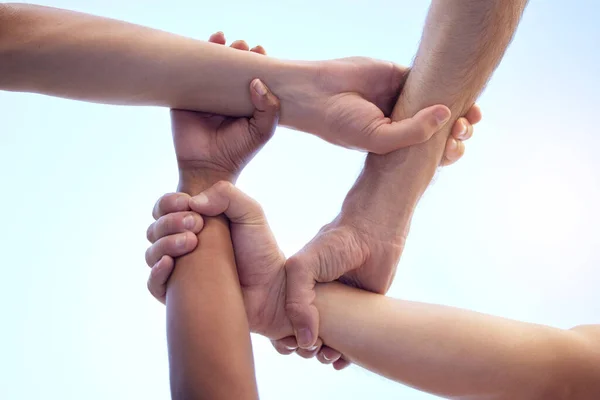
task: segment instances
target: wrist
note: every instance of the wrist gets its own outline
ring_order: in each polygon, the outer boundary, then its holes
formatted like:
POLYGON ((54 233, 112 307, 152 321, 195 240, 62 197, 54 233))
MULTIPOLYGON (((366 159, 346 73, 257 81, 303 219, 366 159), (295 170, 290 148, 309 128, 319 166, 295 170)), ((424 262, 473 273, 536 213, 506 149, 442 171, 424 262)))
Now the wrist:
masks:
POLYGON ((306 122, 310 120, 312 113, 311 109, 315 106, 315 100, 319 78, 320 62, 278 60, 272 75, 272 79, 265 82, 275 95, 279 98, 281 107, 279 124, 294 129, 300 129, 311 132, 315 129, 306 126, 306 122))
POLYGON ((379 233, 388 237, 392 235, 401 238, 406 238, 413 213, 427 183, 419 174, 419 169, 407 162, 411 158, 407 155, 401 163, 404 167, 402 174, 387 165, 380 165, 380 158, 367 157, 363 171, 345 198, 337 220, 345 225, 349 225, 361 231, 367 231, 372 235, 379 233))
POLYGON ((235 183, 237 176, 234 175, 228 172, 206 168, 190 168, 184 169, 180 168, 179 173, 179 178, 178 191, 194 196, 211 187, 216 183, 223 180, 235 183))

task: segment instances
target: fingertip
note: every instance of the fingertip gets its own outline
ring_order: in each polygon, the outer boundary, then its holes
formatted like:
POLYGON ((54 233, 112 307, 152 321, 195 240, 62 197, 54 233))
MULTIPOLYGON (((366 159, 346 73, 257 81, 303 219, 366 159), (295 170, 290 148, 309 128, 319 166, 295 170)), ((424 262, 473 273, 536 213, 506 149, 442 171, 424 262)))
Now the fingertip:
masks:
POLYGON ((481 108, 476 104, 474 104, 467 112, 465 116, 468 121, 473 125, 477 124, 478 123, 482 120, 483 115, 482 114, 481 108))
POLYGON ((295 331, 295 334, 298 345, 301 349, 310 350, 315 350, 314 348, 316 344, 317 338, 314 337, 309 327, 302 327, 295 331))
POLYGON ((280 354, 285 355, 289 355, 295 352, 298 348, 295 337, 291 336, 282 339, 276 340, 272 340, 271 343, 280 354))
POLYGON ((257 78, 252 81, 251 84, 252 91, 254 92, 252 98, 253 104, 257 110, 264 112, 278 114, 280 106, 279 100, 261 80, 257 78))
POLYGON ((463 155, 465 150, 463 142, 452 137, 449 137, 447 141, 445 150, 444 154, 444 158, 443 167, 454 163, 460 159, 463 155))
POLYGON ((209 41, 209 42, 217 44, 223 45, 226 43, 226 39, 224 33, 225 32, 219 31, 210 36, 209 41))
POLYGON ((249 50, 249 46, 246 41, 242 40, 236 40, 229 46, 232 48, 240 50, 245 51, 249 50))
POLYGON ((261 80, 257 78, 252 81, 251 84, 252 89, 260 96, 263 97, 267 95, 268 93, 268 89, 264 83, 261 80))
POLYGON ((443 105, 435 105, 430 108, 431 113, 435 119, 435 123, 438 129, 445 125, 449 121, 451 117, 451 110, 447 106, 443 105))
POLYGON ((467 119, 463 117, 458 119, 453 127, 451 132, 451 136, 458 140, 464 141, 470 139, 473 133, 473 126, 467 119))
POLYGON ((264 55, 266 55, 266 51, 263 46, 259 45, 258 45, 254 47, 249 51, 259 54, 264 55))
POLYGON ((185 243, 181 246, 184 250, 185 251, 191 251, 196 248, 196 247, 198 243, 198 238, 196 234, 192 232, 188 231, 181 234, 185 236, 185 243))
POLYGON ((158 280, 164 282, 171 272, 174 266, 174 260, 169 256, 165 255, 151 268, 151 275, 155 277, 158 280))
POLYGON ((339 371, 344 369, 348 367, 351 363, 343 358, 341 358, 332 364, 335 370, 339 371))
POLYGON ((326 364, 331 364, 335 362, 340 359, 341 355, 339 352, 327 346, 322 346, 322 347, 317 356, 317 357, 321 363, 326 364))

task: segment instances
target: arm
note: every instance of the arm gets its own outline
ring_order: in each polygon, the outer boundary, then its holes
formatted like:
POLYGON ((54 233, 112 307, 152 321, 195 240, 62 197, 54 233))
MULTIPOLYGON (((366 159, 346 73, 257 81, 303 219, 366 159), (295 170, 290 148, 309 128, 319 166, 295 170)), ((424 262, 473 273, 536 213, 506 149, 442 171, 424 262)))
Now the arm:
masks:
MULTIPOLYGON (((413 66, 399 100, 392 114, 392 119, 401 119, 415 114, 419 108, 435 103, 444 104, 450 108, 455 119, 465 113, 475 100, 501 59, 515 31, 527 0, 433 0, 427 19, 421 43, 413 66)), ((406 237, 414 208, 434 175, 439 164, 452 123, 449 123, 427 142, 382 156, 371 154, 367 157, 364 170, 346 199, 344 206, 346 213, 354 213, 358 211, 371 222, 395 230, 399 237, 406 237), (370 208, 369 204, 378 206, 370 208)))
POLYGON ((449 307, 398 300, 333 283, 318 285, 316 301, 321 317, 321 336, 324 342, 340 351, 350 360, 370 370, 402 383, 428 392, 455 399, 590 399, 600 396, 600 326, 584 326, 566 330, 505 319, 449 307))
POLYGON ((54 96, 112 104, 151 105, 194 110, 237 116, 251 116, 253 109, 247 89, 251 79, 261 76, 273 90, 280 90, 285 80, 307 76, 306 67, 215 44, 188 38, 124 22, 71 11, 34 5, 12 4, 0 4, 0 89, 40 93, 54 96))
MULTIPOLYGON (((227 219, 221 217, 205 218, 205 227, 198 237, 198 247, 191 253, 176 260, 176 268, 169 281, 167 292, 167 325, 171 387, 173 399, 258 399, 249 330, 236 268, 227 219)), ((192 194, 197 194, 220 178, 202 178, 180 185, 180 190, 192 194)))

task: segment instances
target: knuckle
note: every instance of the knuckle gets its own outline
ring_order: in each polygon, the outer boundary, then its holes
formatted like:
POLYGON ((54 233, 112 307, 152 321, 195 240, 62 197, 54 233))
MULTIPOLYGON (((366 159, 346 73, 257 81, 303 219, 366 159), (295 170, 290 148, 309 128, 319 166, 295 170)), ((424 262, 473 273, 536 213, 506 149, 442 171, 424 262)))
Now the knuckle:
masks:
POLYGON ((153 250, 154 245, 148 248, 145 253, 145 259, 148 266, 151 267, 153 266, 152 260, 152 256, 153 250))
POLYGON ((149 242, 154 243, 156 239, 155 240, 154 233, 154 223, 147 228, 146 235, 146 237, 149 242))
POLYGON ((433 133, 430 129, 423 124, 417 124, 417 125, 414 130, 415 140, 419 143, 425 142, 426 141, 430 138, 433 133))

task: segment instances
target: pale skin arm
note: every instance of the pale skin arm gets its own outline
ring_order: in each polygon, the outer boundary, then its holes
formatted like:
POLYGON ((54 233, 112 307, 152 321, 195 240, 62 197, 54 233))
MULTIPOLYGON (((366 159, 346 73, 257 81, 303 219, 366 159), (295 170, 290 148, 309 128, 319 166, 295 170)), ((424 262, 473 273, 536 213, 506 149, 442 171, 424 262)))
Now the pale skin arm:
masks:
POLYGON ((321 315, 320 336, 326 344, 342 352, 347 359, 372 371, 417 389, 454 399, 590 399, 600 396, 600 325, 579 327, 567 330, 506 319, 450 307, 399 300, 333 283, 316 286, 316 304, 321 315))
POLYGON ((0 89, 15 91, 33 92, 74 99, 105 103, 133 105, 150 105, 209 112, 235 116, 251 116, 253 109, 247 89, 249 81, 260 76, 274 90, 278 90, 289 76, 303 73, 302 67, 272 58, 262 57, 254 52, 242 52, 226 47, 116 20, 61 9, 25 4, 0 4, 0 89))

